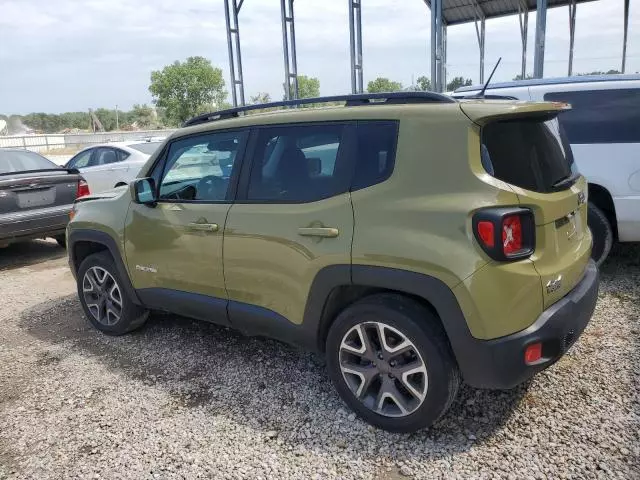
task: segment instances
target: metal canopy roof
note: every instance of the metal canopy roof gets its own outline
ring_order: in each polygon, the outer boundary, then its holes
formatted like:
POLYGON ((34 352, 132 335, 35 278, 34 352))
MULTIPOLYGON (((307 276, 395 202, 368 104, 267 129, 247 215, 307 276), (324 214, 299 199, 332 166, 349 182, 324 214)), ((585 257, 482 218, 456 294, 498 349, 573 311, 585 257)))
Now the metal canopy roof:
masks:
MULTIPOLYGON (((479 20, 483 15, 486 19, 516 14, 521 11, 521 5, 526 4, 528 11, 536 11, 536 0, 443 0, 442 14, 446 25, 454 25, 466 23, 479 20)), ((547 0, 547 4, 548 8, 566 6, 572 3, 583 3, 594 0, 564 0, 547 0)), ((425 0, 425 2, 431 9, 431 0, 425 0)))

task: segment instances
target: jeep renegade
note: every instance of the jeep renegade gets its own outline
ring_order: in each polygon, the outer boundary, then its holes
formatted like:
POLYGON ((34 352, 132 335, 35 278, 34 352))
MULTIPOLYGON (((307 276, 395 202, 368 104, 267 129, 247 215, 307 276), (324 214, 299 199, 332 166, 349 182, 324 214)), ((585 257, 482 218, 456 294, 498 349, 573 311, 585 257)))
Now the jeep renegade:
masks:
POLYGON ((501 389, 514 387, 558 360, 584 330, 596 306, 599 273, 590 257, 592 239, 586 224, 588 185, 576 169, 569 146, 556 117, 568 108, 565 104, 477 100, 460 102, 434 93, 406 92, 312 99, 243 107, 196 117, 165 141, 131 185, 77 200, 67 232, 69 259, 85 314, 97 329, 116 336, 140 327, 153 309, 234 327, 248 335, 265 335, 323 353, 331 379, 342 399, 367 422, 390 431, 409 432, 432 425, 450 407, 462 380, 474 387, 501 389), (344 107, 272 109, 277 107, 342 100, 344 107), (271 111, 248 114, 252 109, 268 107, 271 111))

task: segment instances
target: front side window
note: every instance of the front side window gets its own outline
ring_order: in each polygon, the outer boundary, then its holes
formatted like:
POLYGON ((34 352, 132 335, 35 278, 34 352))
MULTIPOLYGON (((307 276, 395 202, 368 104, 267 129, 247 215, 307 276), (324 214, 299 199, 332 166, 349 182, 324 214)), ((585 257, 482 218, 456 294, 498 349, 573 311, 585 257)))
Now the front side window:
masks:
POLYGON ((252 200, 275 202, 310 202, 333 196, 348 190, 350 172, 348 166, 339 159, 344 136, 344 125, 293 125, 282 127, 261 128, 256 145, 247 199, 252 200))
POLYGON ((559 115, 560 121, 565 130, 571 144, 622 143, 640 143, 640 89, 611 89, 603 90, 555 92, 545 94, 544 99, 550 101, 566 102, 571 104, 572 109, 559 115))
POLYGON ((161 181, 159 189, 159 199, 164 200, 203 201, 225 201, 228 195, 231 173, 238 153, 246 139, 246 132, 223 132, 203 134, 174 141, 169 147, 161 181))

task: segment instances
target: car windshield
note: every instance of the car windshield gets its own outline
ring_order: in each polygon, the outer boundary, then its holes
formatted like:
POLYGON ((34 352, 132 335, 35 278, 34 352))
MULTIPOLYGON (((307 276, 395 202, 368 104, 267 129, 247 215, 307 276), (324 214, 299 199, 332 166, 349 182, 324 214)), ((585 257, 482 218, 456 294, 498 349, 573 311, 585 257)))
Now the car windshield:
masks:
POLYGON ((59 168, 57 165, 36 153, 28 151, 4 150, 0 149, 0 174, 4 174, 16 172, 47 169, 54 169, 59 168))
POLYGON ((160 145, 162 142, 156 141, 158 142, 146 142, 137 144, 133 144, 129 145, 129 147, 136 150, 148 155, 152 155, 160 145))

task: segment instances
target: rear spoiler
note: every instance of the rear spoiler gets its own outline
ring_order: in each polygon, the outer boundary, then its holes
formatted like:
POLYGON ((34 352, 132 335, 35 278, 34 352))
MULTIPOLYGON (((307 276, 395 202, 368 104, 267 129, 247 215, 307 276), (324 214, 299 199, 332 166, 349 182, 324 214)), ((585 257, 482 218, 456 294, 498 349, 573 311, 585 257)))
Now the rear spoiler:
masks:
POLYGON ((552 118, 560 113, 571 109, 571 105, 561 102, 536 102, 516 101, 494 100, 470 101, 461 100, 459 104, 462 111, 471 121, 481 126, 493 121, 519 117, 545 117, 552 118))
POLYGON ((0 176, 11 175, 18 175, 35 173, 52 172, 56 172, 63 171, 69 174, 80 174, 80 171, 74 168, 50 168, 46 169, 40 169, 20 171, 4 172, 0 173, 0 176))

